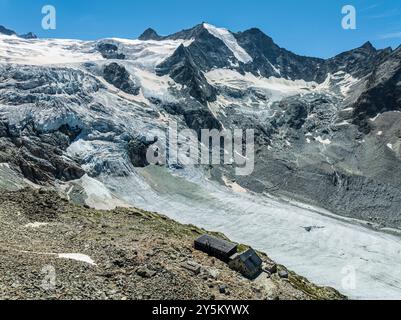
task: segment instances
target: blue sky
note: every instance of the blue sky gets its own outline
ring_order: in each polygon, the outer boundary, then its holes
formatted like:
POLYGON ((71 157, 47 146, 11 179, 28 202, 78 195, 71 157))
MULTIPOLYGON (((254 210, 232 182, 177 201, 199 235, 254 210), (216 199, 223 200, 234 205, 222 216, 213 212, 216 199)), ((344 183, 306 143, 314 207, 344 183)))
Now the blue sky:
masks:
POLYGON ((235 31, 240 31, 253 27, 258 27, 273 38, 279 45, 297 53, 311 56, 328 57, 359 46, 369 39, 377 48, 398 47, 401 43, 401 0, 228 0, 204 0, 200 1, 184 0, 116 0, 112 1, 98 0, 0 0, 0 25, 4 25, 21 33, 32 31, 41 37, 51 38, 56 37, 65 38, 96 39, 110 37, 136 38, 148 27, 152 27, 162 34, 169 34, 190 27, 203 21, 235 31), (41 27, 41 7, 47 4, 53 4, 57 10, 57 29, 45 31, 41 27), (342 15, 341 8, 348 4, 354 5, 357 11, 357 30, 344 30, 341 26, 342 15))

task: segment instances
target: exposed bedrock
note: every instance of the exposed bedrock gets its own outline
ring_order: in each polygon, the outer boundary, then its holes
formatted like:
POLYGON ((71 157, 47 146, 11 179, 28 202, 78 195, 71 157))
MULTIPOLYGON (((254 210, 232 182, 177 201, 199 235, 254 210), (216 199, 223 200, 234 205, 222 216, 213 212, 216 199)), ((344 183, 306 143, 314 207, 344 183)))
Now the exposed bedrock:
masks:
POLYGON ((153 141, 149 141, 146 137, 142 136, 138 136, 134 138, 128 143, 128 152, 130 160, 134 167, 138 167, 141 168, 145 167, 149 165, 149 163, 147 159, 147 154, 150 147, 158 141, 157 137, 154 138, 153 141))
POLYGON ((124 54, 119 52, 119 49, 117 45, 105 42, 104 42, 97 44, 97 50, 102 54, 103 58, 108 59, 114 59, 123 60, 126 58, 124 54))
POLYGON ((103 76, 106 81, 114 86, 119 89, 126 93, 134 95, 138 95, 140 91, 140 87, 136 85, 128 72, 125 67, 116 63, 112 63, 105 66, 103 72, 103 76))
POLYGON ((189 94, 191 96, 201 103, 205 104, 208 102, 216 100, 216 89, 208 83, 203 73, 195 61, 190 48, 187 48, 182 45, 174 52, 174 54, 157 67, 157 73, 161 76, 167 74, 179 84, 185 85, 189 94))
POLYGON ((367 88, 361 95, 354 105, 354 109, 353 122, 359 126, 364 133, 368 133, 373 129, 372 124, 369 119, 374 117, 381 113, 389 111, 401 111, 401 47, 395 51, 385 60, 381 64, 377 65, 373 73, 368 77, 367 88))
POLYGON ((53 183, 55 179, 63 181, 68 181, 81 178, 85 172, 74 159, 69 159, 64 156, 64 152, 71 142, 71 139, 79 132, 79 128, 70 128, 67 126, 62 126, 59 130, 51 133, 41 134, 35 133, 32 127, 25 129, 20 136, 16 137, 2 136, 0 139, 0 162, 10 164, 26 178, 35 183, 40 184, 53 183))
POLYGON ((237 108, 232 108, 228 117, 219 117, 225 128, 237 127, 255 130, 255 169, 250 176, 235 176, 234 168, 226 167, 215 168, 213 176, 222 182, 222 174, 248 189, 260 193, 269 193, 321 207, 340 215, 364 220, 382 227, 394 227, 401 228, 401 159, 398 149, 401 138, 399 113, 384 113, 376 121, 369 120, 373 131, 367 134, 362 133, 359 127, 344 120, 339 116, 344 108, 335 97, 307 95, 287 98, 272 105, 270 115, 263 117, 253 113, 246 114, 237 108))
POLYGON ((366 177, 341 173, 323 167, 298 168, 294 165, 272 159, 265 161, 263 166, 258 165, 250 178, 243 182, 246 187, 257 192, 268 192, 289 197, 303 202, 310 203, 329 210, 340 215, 364 220, 383 227, 401 227, 401 189, 390 184, 366 177))

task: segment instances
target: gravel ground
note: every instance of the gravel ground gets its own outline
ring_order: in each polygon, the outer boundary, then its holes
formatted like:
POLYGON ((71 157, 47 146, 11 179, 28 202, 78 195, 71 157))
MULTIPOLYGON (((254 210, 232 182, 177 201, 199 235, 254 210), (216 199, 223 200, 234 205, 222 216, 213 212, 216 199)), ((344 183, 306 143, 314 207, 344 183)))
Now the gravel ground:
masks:
MULTIPOLYGON (((220 261, 193 249, 192 245, 195 238, 206 232, 193 226, 182 225, 160 215, 135 209, 119 208, 112 211, 100 211, 79 206, 71 203, 52 191, 26 189, 14 192, 3 192, 0 196, 0 253, 2 257, 0 264, 0 299, 113 299, 117 300, 144 299, 239 299, 340 299, 345 298, 332 288, 320 288, 310 283, 305 279, 289 271, 289 279, 281 279, 277 272, 270 277, 266 273, 253 281, 244 278, 220 261), (195 273, 185 267, 188 263, 200 266, 200 273, 195 273)), ((266 263, 273 264, 266 255, 261 255, 266 263)), ((278 271, 288 271, 282 266, 278 266, 278 271)))

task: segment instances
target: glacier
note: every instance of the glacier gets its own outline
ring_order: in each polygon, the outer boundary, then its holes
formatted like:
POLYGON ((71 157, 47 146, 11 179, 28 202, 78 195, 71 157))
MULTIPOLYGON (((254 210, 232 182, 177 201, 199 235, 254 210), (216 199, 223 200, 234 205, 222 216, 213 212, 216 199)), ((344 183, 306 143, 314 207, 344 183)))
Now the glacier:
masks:
POLYGON ((160 212, 182 223, 195 225, 208 229, 222 232, 235 241, 249 244, 257 249, 268 253, 271 258, 320 285, 333 287, 353 299, 399 299, 401 292, 401 271, 398 267, 401 262, 401 240, 398 236, 372 230, 356 221, 348 220, 321 209, 266 195, 258 195, 228 186, 223 186, 211 181, 197 170, 185 170, 185 172, 174 172, 158 167, 148 167, 132 174, 128 177, 102 176, 98 178, 116 195, 127 203, 151 211, 160 212), (349 272, 355 275, 355 287, 348 285, 349 272), (319 226, 309 233, 304 229, 310 226, 319 226))

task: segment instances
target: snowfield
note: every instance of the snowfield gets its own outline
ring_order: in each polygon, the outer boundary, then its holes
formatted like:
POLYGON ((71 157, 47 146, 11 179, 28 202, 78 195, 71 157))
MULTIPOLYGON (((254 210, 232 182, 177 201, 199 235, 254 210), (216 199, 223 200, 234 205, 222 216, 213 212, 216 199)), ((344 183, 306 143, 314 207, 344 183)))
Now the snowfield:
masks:
POLYGON ((87 41, 64 39, 31 39, 27 40, 12 36, 0 35, 0 62, 31 65, 45 65, 76 64, 86 62, 91 62, 105 60, 102 56, 96 49, 96 45, 100 43, 107 43, 114 44, 121 48, 123 53, 127 55, 127 59, 134 61, 136 65, 144 69, 153 71, 155 66, 163 61, 168 57, 182 44, 188 46, 193 40, 140 41, 116 38, 107 39, 96 41, 87 41))
POLYGON ((173 54, 176 49, 181 45, 188 46, 194 41, 192 40, 175 40, 149 41, 133 40, 117 38, 108 39, 102 40, 102 42, 111 43, 115 44, 122 49, 120 51, 126 55, 126 59, 131 61, 139 68, 153 72, 155 67, 173 54))
POLYGON ((215 85, 222 86, 243 90, 250 88, 260 89, 270 94, 273 101, 281 100, 283 97, 305 93, 316 88, 317 84, 314 82, 307 82, 303 80, 288 80, 283 78, 269 77, 271 78, 257 77, 249 72, 244 75, 240 74, 238 71, 226 69, 215 69, 205 74, 209 82, 215 85))
POLYGON ((0 62, 31 65, 46 65, 69 64, 103 60, 103 58, 99 52, 95 52, 94 47, 95 42, 89 42, 76 40, 58 39, 31 39, 27 40, 19 38, 15 36, 8 36, 0 35, 0 62))

